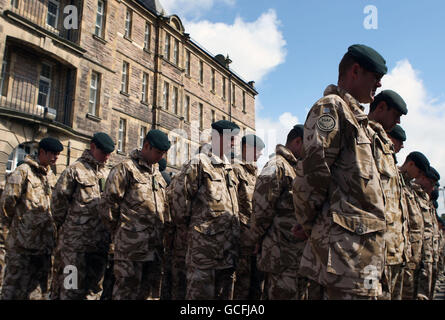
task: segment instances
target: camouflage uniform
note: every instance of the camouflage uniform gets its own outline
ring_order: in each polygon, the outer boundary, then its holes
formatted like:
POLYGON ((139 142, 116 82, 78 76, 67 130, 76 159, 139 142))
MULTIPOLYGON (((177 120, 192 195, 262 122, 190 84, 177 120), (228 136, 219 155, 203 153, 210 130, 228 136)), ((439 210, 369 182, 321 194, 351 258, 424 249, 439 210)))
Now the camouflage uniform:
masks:
POLYGON ((298 268, 304 243, 296 238, 292 229, 298 225, 295 215, 292 194, 292 182, 296 175, 297 160, 290 150, 282 145, 277 145, 274 157, 268 161, 257 180, 253 197, 253 206, 254 210, 251 219, 250 229, 251 247, 259 244, 260 248, 257 259, 258 269, 266 273, 265 291, 268 299, 294 300, 299 299, 299 283, 298 268))
POLYGON ((430 203, 433 225, 433 254, 432 275, 431 290, 429 298, 430 299, 432 300, 434 295, 436 284, 438 274, 439 254, 439 249, 440 235, 439 224, 437 220, 436 208, 434 207, 432 202, 430 203))
POLYGON ((96 161, 89 150, 85 150, 79 159, 63 171, 57 182, 52 198, 53 217, 58 231, 58 244, 55 256, 59 259, 55 277, 53 279, 59 283, 60 299, 85 299, 91 290, 94 294, 102 290, 100 281, 104 274, 109 244, 109 235, 103 223, 99 214, 101 203, 101 196, 109 170, 103 164, 96 161), (78 274, 78 289, 64 289, 63 283, 66 276, 63 271, 65 267, 70 265, 76 266, 78 274))
POLYGON ((222 159, 210 152, 197 154, 184 166, 172 185, 170 196, 172 218, 176 227, 187 231, 187 251, 186 255, 187 277, 187 288, 186 299, 196 300, 213 299, 231 299, 233 294, 233 279, 239 253, 240 226, 238 210, 238 203, 236 191, 238 181, 227 158, 222 159))
POLYGON ((423 242, 421 259, 418 274, 415 275, 415 281, 417 282, 416 299, 429 299, 431 291, 433 255, 433 219, 431 212, 430 200, 428 194, 424 192, 421 186, 413 183, 414 190, 415 190, 420 210, 423 217, 424 223, 423 242))
POLYGON ((240 236, 240 256, 236 272, 236 278, 234 286, 234 299, 239 300, 260 300, 262 291, 261 287, 264 276, 256 267, 256 256, 251 254, 251 250, 243 244, 247 241, 249 227, 249 222, 252 215, 253 208, 252 204, 258 168, 255 163, 248 163, 244 161, 237 160, 233 166, 233 170, 239 181, 238 188, 238 200, 241 231, 240 236))
POLYGON ((404 182, 402 190, 405 201, 409 219, 408 218, 409 223, 408 230, 411 253, 408 263, 403 267, 403 281, 402 300, 411 300, 416 298, 417 284, 416 277, 419 271, 422 253, 423 240, 424 220, 417 199, 417 195, 413 188, 413 182, 406 173, 401 175, 404 182))
POLYGON ((375 299, 381 292, 380 282, 385 260, 385 241, 384 236, 386 228, 384 198, 379 173, 373 158, 372 145, 367 116, 359 102, 344 90, 331 84, 325 91, 324 97, 317 102, 310 111, 304 127, 304 146, 303 175, 295 178, 293 193, 297 219, 309 236, 300 265, 300 274, 306 276, 324 286, 330 299, 342 299, 346 297, 375 299))
POLYGON ((402 182, 396 162, 393 144, 380 123, 370 120, 369 125, 374 132, 373 139, 374 156, 381 180, 385 196, 385 216, 387 225, 387 229, 385 234, 386 258, 382 282, 383 295, 379 299, 402 300, 403 273, 402 270, 408 260, 410 253, 410 248, 408 242, 408 226, 406 202, 404 197, 402 197, 402 182))
POLYGON ((161 274, 161 263, 164 249, 163 240, 164 223, 170 221, 168 206, 165 193, 166 184, 156 165, 149 165, 142 156, 140 150, 133 150, 130 156, 111 170, 107 179, 103 196, 104 204, 101 214, 109 230, 113 234, 114 250, 114 266, 115 284, 113 290, 113 299, 120 300, 140 300, 147 299, 151 291, 159 290, 161 274))
POLYGON ((50 199, 52 190, 55 184, 55 177, 50 168, 40 166, 37 159, 26 156, 23 164, 18 167, 7 179, 6 185, 0 200, 0 208, 3 222, 9 231, 6 243, 6 264, 4 280, 2 291, 2 299, 29 299, 29 295, 39 284, 44 295, 48 289, 48 279, 51 268, 51 254, 55 244, 55 227, 50 208, 50 199))

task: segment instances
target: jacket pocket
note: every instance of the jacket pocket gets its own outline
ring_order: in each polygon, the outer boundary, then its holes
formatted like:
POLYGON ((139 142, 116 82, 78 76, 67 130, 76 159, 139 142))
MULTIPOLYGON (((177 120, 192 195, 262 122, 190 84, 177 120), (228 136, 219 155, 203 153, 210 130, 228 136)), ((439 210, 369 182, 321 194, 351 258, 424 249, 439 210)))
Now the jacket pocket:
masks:
POLYGON ((383 233, 386 229, 386 224, 385 220, 375 217, 371 214, 353 206, 342 200, 342 212, 332 212, 332 218, 333 222, 329 232, 329 250, 327 271, 333 274, 356 278, 362 278, 367 276, 367 267, 371 266, 377 270, 380 274, 384 264, 385 258, 385 243, 383 233))
POLYGON ((89 203, 99 196, 96 192, 95 188, 96 182, 95 184, 94 178, 90 177, 82 176, 78 176, 77 175, 76 180, 78 182, 79 202, 82 204, 87 204, 89 203))
POLYGON ((224 245, 226 241, 230 241, 230 239, 225 239, 226 227, 216 221, 208 221, 194 226, 191 231, 191 244, 190 251, 192 263, 201 268, 206 269, 215 267, 222 262, 224 255, 224 245))

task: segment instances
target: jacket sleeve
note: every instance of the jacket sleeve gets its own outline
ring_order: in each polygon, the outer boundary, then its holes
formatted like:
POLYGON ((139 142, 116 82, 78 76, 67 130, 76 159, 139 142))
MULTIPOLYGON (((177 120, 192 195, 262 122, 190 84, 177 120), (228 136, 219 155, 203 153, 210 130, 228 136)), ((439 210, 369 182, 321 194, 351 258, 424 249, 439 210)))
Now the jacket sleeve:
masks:
POLYGON ((61 175, 57 181, 55 188, 52 194, 52 212, 53 216, 57 229, 61 227, 65 221, 69 206, 72 201, 72 197, 75 191, 76 185, 76 181, 73 176, 72 168, 68 168, 63 171, 61 175))
POLYGON ((192 201, 199 189, 199 165, 198 161, 192 161, 185 165, 179 175, 174 178, 168 189, 168 196, 170 204, 170 211, 172 220, 175 225, 179 227, 187 227, 189 224, 192 206, 192 201))
POLYGON ((120 215, 120 204, 124 199, 127 183, 128 185, 128 175, 127 170, 124 163, 120 163, 113 168, 110 172, 107 178, 105 185, 105 189, 103 193, 102 201, 103 205, 99 212, 104 223, 111 234, 113 234, 117 227, 119 221, 120 215))
POLYGON ((9 228, 15 213, 15 208, 19 200, 22 195, 23 188, 26 183, 27 174, 25 170, 16 169, 12 174, 8 176, 5 186, 4 190, 0 199, 0 204, 1 218, 4 225, 9 228))
POLYGON ((328 190, 331 180, 331 167, 340 151, 341 137, 340 129, 341 125, 338 112, 337 102, 332 98, 326 97, 318 103, 313 106, 309 113, 304 126, 304 133, 302 170, 293 181, 293 195, 294 205, 298 223, 302 225, 303 228, 308 235, 311 233, 313 223, 322 209, 323 203, 327 200, 328 194, 328 190))
POLYGON ((253 210, 250 222, 250 235, 248 238, 248 246, 253 247, 260 242, 262 238, 273 223, 275 211, 276 203, 280 197, 282 189, 281 185, 283 168, 280 167, 275 160, 273 160, 268 162, 257 179, 253 196, 253 210))

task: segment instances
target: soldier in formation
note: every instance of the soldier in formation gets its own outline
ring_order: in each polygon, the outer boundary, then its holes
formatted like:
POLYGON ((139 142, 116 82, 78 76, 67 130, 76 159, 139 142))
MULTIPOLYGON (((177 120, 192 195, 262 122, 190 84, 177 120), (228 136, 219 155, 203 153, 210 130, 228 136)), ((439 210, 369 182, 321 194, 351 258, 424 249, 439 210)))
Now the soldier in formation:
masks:
POLYGON ((252 253, 249 247, 246 243, 249 232, 249 226, 253 211, 253 196, 256 183, 258 170, 256 162, 261 155, 265 145, 263 141, 257 136, 252 134, 242 137, 241 142, 241 157, 235 159, 233 166, 234 172, 239 181, 237 193, 238 197, 240 224, 240 255, 236 272, 236 278, 234 288, 234 299, 241 300, 259 300, 261 297, 264 277, 262 272, 257 269, 256 260, 256 255, 252 253))
MULTIPOLYGON (((58 233, 58 243, 55 256, 57 261, 53 281, 58 282, 52 287, 60 289, 60 299, 85 299, 89 293, 98 293, 102 290, 100 282, 106 269, 110 240, 110 236, 99 214, 102 204, 102 198, 108 171, 105 165, 110 155, 114 150, 114 141, 105 133, 99 132, 94 135, 89 149, 85 150, 80 158, 62 172, 52 194, 52 212, 58 233), (76 288, 64 285, 66 274, 65 269, 74 266, 77 273, 77 284, 76 288)), ((53 292, 55 299, 57 292, 53 292)))
POLYGON ((28 299, 31 292, 38 287, 47 295, 52 253, 54 261, 51 292, 54 299, 84 299, 90 294, 102 294, 101 299, 228 299, 434 299, 435 284, 443 273, 444 245, 443 223, 437 215, 438 184, 440 177, 425 155, 417 151, 411 152, 401 166, 397 167, 397 154, 404 146, 408 136, 399 124, 402 116, 407 114, 408 106, 398 93, 389 89, 375 95, 387 70, 385 59, 375 49, 362 45, 351 45, 340 62, 337 85, 330 85, 310 110, 304 125, 297 125, 289 131, 285 145, 279 144, 259 175, 256 163, 266 145, 258 136, 248 134, 241 139, 241 151, 238 157, 233 157, 235 141, 239 128, 234 122, 223 120, 212 123, 211 143, 203 145, 172 179, 165 172, 165 159, 161 160, 170 147, 168 137, 160 130, 151 130, 145 137, 142 149, 132 151, 129 157, 108 170, 105 165, 114 148, 113 140, 105 133, 95 133, 89 147, 77 161, 63 171, 57 181, 51 169, 63 147, 56 138, 41 139, 37 158, 28 157, 7 178, 0 200, 1 220, 7 230, 5 275, 1 294, 3 299, 28 299), (76 271, 75 282, 67 282, 66 269, 76 271), (364 103, 370 103, 370 112, 365 114, 364 103))
POLYGON ((7 179, 4 190, 0 199, 0 206, 2 223, 8 228, 8 235, 6 241, 6 263, 1 295, 3 300, 20 299, 29 299, 30 293, 39 286, 43 295, 48 294, 48 283, 51 270, 51 257, 55 244, 56 229, 51 212, 51 194, 56 182, 56 178, 50 167, 55 164, 63 147, 58 139, 51 137, 46 137, 39 142, 37 157, 26 156, 24 161, 7 179))

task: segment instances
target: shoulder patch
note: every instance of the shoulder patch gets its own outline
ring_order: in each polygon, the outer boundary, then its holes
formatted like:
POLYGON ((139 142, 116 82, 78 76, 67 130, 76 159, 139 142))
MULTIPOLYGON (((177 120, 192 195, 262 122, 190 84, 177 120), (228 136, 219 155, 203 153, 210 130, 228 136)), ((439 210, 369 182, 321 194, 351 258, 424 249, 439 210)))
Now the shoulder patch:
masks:
POLYGON ((324 114, 318 118, 317 123, 317 127, 322 131, 327 131, 327 132, 331 131, 335 128, 336 124, 336 122, 333 116, 328 114, 324 114))

